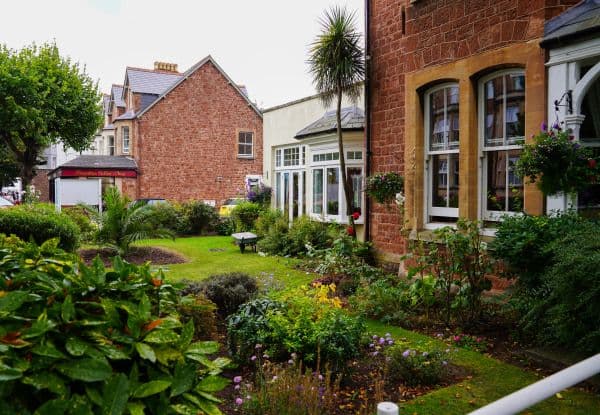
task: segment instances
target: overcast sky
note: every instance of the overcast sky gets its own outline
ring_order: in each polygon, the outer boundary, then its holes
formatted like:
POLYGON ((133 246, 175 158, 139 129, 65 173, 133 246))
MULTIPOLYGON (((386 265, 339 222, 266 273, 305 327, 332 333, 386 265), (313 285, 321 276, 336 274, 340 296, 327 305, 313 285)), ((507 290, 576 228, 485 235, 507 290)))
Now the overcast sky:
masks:
POLYGON ((177 63, 180 71, 184 71, 198 61, 210 54, 235 82, 246 85, 250 96, 261 107, 266 108, 313 94, 314 90, 305 62, 309 45, 319 31, 318 19, 325 9, 335 4, 344 5, 356 12, 357 27, 363 32, 363 0, 108 0, 15 0, 0 2, 0 41, 15 50, 33 42, 38 43, 55 40, 62 53, 85 65, 92 78, 97 79, 103 92, 108 92, 112 83, 123 83, 125 66, 152 68, 155 60, 177 63))

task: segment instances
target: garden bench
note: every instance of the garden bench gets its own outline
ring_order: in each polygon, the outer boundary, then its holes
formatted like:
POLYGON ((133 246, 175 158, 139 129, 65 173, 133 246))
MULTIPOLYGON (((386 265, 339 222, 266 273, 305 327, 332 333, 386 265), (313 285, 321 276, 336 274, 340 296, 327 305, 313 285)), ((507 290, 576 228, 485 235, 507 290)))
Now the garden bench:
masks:
POLYGON ((256 234, 249 232, 242 232, 240 233, 235 233, 231 235, 234 239, 236 245, 239 245, 240 251, 243 254, 247 245, 251 246, 256 253, 256 245, 258 238, 256 234))

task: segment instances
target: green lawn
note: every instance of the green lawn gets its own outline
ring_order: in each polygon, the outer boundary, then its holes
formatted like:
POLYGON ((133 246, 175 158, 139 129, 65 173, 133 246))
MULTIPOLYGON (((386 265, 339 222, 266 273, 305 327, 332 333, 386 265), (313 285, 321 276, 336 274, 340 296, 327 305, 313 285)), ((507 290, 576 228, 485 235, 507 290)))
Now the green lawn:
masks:
MULTIPOLYGON (((401 414, 434 415, 462 415, 538 380, 535 374, 478 353, 461 349, 453 354, 453 362, 468 369, 472 377, 458 384, 438 390, 415 400, 401 404, 401 414)), ((231 243, 231 237, 202 237, 198 238, 181 238, 174 241, 166 240, 155 240, 145 241, 143 245, 159 246, 179 252, 189 259, 188 263, 168 266, 168 275, 173 278, 202 279, 212 274, 235 271, 243 271, 265 280, 270 275, 284 283, 286 288, 292 288, 310 282, 314 277, 294 268, 296 260, 273 257, 263 257, 248 251, 242 255, 237 247, 231 243)), ((570 390, 561 393, 561 399, 554 397, 528 410, 524 414, 589 415, 600 415, 600 397, 577 390, 570 390)), ((367 325, 373 333, 381 335, 387 332, 391 333, 398 342, 404 342, 409 347, 421 350, 444 349, 448 346, 439 340, 410 331, 371 320, 367 325)))
POLYGON ((161 239, 143 241, 138 245, 159 246, 182 254, 188 259, 188 263, 162 266, 168 276, 174 279, 181 279, 200 280, 215 274, 238 271, 247 273, 264 281, 270 279, 271 275, 278 281, 284 284, 285 288, 292 288, 309 282, 314 278, 305 272, 297 269, 293 266, 299 262, 294 259, 267 256, 263 257, 247 248, 244 254, 241 254, 239 248, 233 244, 231 237, 223 236, 216 236, 212 237, 202 237, 180 238, 175 240, 161 239))

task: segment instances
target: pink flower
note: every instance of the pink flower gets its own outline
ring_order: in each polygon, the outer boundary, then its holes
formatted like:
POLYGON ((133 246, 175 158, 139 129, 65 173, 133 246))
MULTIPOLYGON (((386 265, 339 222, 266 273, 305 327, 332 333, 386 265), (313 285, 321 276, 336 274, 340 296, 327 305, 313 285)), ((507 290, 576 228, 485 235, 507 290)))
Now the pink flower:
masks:
POLYGON ((236 398, 235 403, 237 406, 238 404, 238 406, 243 404, 243 399, 238 397, 239 398, 236 398))
POLYGON ((236 376, 233 378, 233 382, 237 384, 238 384, 242 381, 242 377, 240 376, 236 376))
POLYGON ((258 356, 255 355, 251 356, 250 360, 253 361, 254 361, 258 358, 256 357, 258 356))

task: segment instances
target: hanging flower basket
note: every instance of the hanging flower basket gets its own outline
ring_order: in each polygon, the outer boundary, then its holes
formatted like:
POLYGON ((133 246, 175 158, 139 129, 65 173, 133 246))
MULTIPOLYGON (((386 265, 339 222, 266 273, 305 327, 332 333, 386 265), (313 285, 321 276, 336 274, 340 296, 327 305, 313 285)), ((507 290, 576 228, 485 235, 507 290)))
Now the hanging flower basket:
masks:
POLYGON ((555 124, 552 129, 540 132, 534 139, 534 143, 525 145, 522 153, 516 165, 517 174, 522 177, 527 177, 531 183, 537 183, 538 188, 546 195, 551 195, 561 192, 568 193, 575 193, 582 190, 593 183, 597 183, 600 176, 600 169, 590 149, 582 146, 574 140, 572 136, 555 124))
POLYGON ((396 198, 396 195, 403 192, 404 188, 404 178, 400 175, 391 171, 390 173, 380 173, 370 177, 367 180, 366 191, 367 195, 375 199, 378 203, 385 204, 393 202, 396 198))

